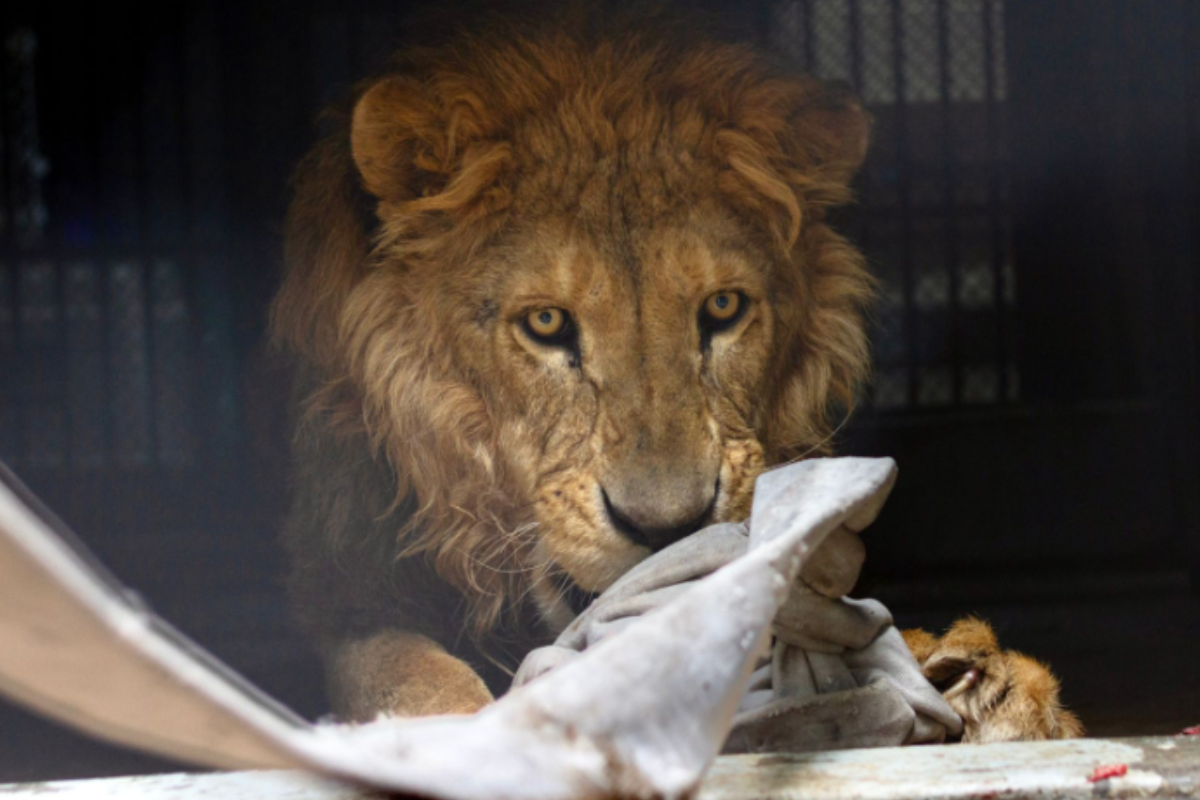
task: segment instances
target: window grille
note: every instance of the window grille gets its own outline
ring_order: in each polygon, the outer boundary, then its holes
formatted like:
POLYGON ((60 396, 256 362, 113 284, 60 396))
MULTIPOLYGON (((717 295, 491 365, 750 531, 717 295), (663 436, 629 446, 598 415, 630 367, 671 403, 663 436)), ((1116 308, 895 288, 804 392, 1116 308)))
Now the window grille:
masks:
MULTIPOLYGON (((45 438, 52 452, 62 436, 61 424, 45 391, 53 367, 38 356, 56 336, 58 319, 52 267, 43 262, 33 262, 18 270, 14 255, 8 246, 0 270, 0 375, 5 376, 0 382, 0 455, 12 453, 22 444, 21 439, 45 438), (18 346, 31 353, 28 383, 15 381, 18 346), (17 412, 24 407, 32 408, 25 419, 17 412)), ((3 127, 0 131, 0 235, 5 243, 22 249, 35 247, 43 242, 47 215, 41 188, 48 167, 39 147, 34 60, 38 43, 30 30, 21 28, 3 32, 2 72, 3 90, 1 97, 3 127)))
POLYGON ((1016 293, 1010 243, 1004 109, 1007 96, 1003 0, 789 0, 770 7, 770 45, 796 68, 853 86, 875 119, 872 148, 858 186, 858 205, 850 210, 842 226, 864 250, 883 285, 873 331, 875 378, 865 405, 879 411, 997 405, 1016 401, 1020 395, 1014 336, 1016 293))
MULTIPOLYGON (((238 351, 256 332, 235 329, 230 221, 239 218, 226 193, 225 173, 232 163, 222 141, 248 134, 227 121, 236 98, 223 91, 240 69, 266 70, 260 47, 238 50, 238 24, 203 5, 188 4, 186 12, 138 2, 123 21, 98 19, 128 37, 76 82, 92 80, 92 89, 74 87, 44 59, 32 26, 4 29, 0 104, 0 456, 24 466, 91 471, 197 468, 204 456, 231 459, 240 437, 238 351), (72 104, 89 90, 98 98, 81 120, 72 104)), ((840 223, 867 253, 884 286, 874 322, 875 380, 865 404, 880 411, 998 404, 1015 401, 1020 392, 1014 345, 1016 292, 1010 253, 1004 110, 1007 97, 1003 0, 785 0, 764 5, 772 45, 797 68, 854 85, 875 118, 874 144, 859 187, 860 202, 840 223)), ((391 12, 364 8, 318 13, 294 41, 309 57, 292 82, 277 119, 259 120, 254 136, 277 137, 286 126, 297 143, 254 173, 281 198, 286 171, 312 135, 304 123, 377 63, 398 33, 391 12)), ((277 241, 254 229, 264 240, 240 241, 239 251, 277 259, 277 241)), ((96 39, 79 33, 58 52, 96 39)))
POLYGON ((27 27, 5 30, 0 101, 0 457, 22 470, 42 470, 54 474, 176 470, 199 467, 202 444, 212 457, 230 459, 234 452, 220 445, 234 442, 237 403, 229 401, 238 384, 225 278, 226 262, 221 211, 220 96, 212 90, 220 80, 220 64, 207 54, 217 52, 215 27, 201 13, 185 36, 182 25, 158 30, 97 68, 112 73, 90 76, 99 107, 90 115, 68 107, 90 89, 54 84, 53 66, 45 68, 34 31, 27 27), (41 94, 46 71, 51 90, 41 94))

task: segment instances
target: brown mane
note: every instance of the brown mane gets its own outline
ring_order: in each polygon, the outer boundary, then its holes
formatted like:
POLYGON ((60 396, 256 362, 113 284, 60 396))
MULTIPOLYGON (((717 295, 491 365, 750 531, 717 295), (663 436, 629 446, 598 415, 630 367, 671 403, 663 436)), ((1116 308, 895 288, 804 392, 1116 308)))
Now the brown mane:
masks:
MULTIPOLYGON (((455 270, 486 248, 520 204, 529 165, 561 162, 564 173, 623 150, 669 145, 713 177, 710 190, 756 227, 777 256, 805 266, 794 280, 801 301, 789 324, 790 343, 775 356, 780 380, 759 435, 776 462, 825 445, 834 409, 850 406, 868 363, 861 313, 873 287, 857 251, 822 224, 824 208, 847 201, 849 177, 863 158, 867 137, 866 116, 848 96, 811 79, 791 76, 749 49, 656 30, 617 39, 560 25, 463 38, 451 46, 410 52, 389 74, 364 86, 352 117, 300 165, 287 230, 287 276, 272 310, 275 339, 299 357, 308 375, 299 449, 320 497, 303 501, 304 532, 291 534, 301 573, 316 573, 327 560, 349 573, 390 551, 388 564, 419 553, 431 558, 438 576, 469 599, 469 626, 479 635, 495 625, 508 601, 526 592, 529 513, 505 468, 484 385, 488 376, 463 374, 451 347, 460 326, 471 325, 449 303, 455 270), (324 481, 333 471, 369 470, 392 490, 339 498, 363 480, 324 481), (353 516, 376 532, 370 555, 343 535, 353 516), (362 208, 376 202, 380 221, 370 231, 362 208), (407 281, 401 277, 444 273, 446 280, 407 281), (356 447, 370 465, 354 463, 356 447)), ((370 579, 349 601, 332 598, 332 576, 301 604, 343 603, 362 614, 371 594, 394 592, 395 578, 370 579)))

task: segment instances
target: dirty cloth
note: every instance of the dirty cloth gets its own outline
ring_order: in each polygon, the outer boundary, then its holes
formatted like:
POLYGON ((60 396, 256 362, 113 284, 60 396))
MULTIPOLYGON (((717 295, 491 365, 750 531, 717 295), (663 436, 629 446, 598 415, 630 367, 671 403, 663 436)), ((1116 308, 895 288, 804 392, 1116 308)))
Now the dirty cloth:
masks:
POLYGON ((737 527, 722 526, 653 557, 616 584, 573 626, 560 645, 533 658, 524 679, 557 666, 475 714, 413 718, 383 717, 364 725, 311 725, 258 690, 178 633, 106 572, 0 463, 0 693, 98 736, 203 765, 248 768, 302 768, 387 791, 442 800, 684 800, 695 797, 704 774, 727 741, 733 749, 796 749, 921 741, 955 722, 915 671, 885 613, 877 605, 840 600, 856 576, 863 552, 855 534, 874 522, 898 476, 892 459, 810 459, 762 474, 756 483, 749 538, 737 527))
MULTIPOLYGON (((809 556, 774 621, 771 648, 760 656, 724 747, 725 752, 797 752, 939 742, 961 733, 962 721, 921 673, 886 608, 876 600, 856 600, 845 596, 856 583, 865 552, 858 534, 842 526, 809 556)), ((728 523, 710 526, 644 560, 603 593, 549 646, 532 651, 522 663, 512 685, 521 686, 573 659, 647 613, 680 596, 697 581, 745 554, 750 544, 746 525, 728 523)))

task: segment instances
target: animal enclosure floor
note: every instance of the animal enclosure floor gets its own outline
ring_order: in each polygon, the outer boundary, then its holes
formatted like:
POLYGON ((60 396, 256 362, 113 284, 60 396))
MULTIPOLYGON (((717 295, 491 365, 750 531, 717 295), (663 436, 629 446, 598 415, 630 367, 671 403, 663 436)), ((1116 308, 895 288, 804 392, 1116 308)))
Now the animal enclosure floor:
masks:
MULTIPOLYGON (((1005 743, 967 746, 953 745, 837 751, 792 755, 770 754, 719 757, 709 769, 695 795, 698 800, 974 800, 1002 797, 1052 797, 1061 800, 1197 798, 1200 787, 1200 738, 1186 736, 1005 743)), ((195 800, 217 797, 227 800, 379 800, 379 793, 299 772, 273 770, 140 776, 76 781, 0 784, 0 794, 12 800, 89 800, 136 797, 145 800, 195 800)))
MULTIPOLYGON (((1187 726, 1200 724, 1200 604, 1183 574, 1159 573, 1083 579, 1076 585, 1058 583, 1051 597, 1027 582, 998 578, 879 585, 873 593, 889 604, 902 626, 944 627, 957 618, 972 612, 992 622, 1006 647, 1019 649, 1048 662, 1063 681, 1063 701, 1083 719, 1090 736, 1103 737, 1173 734, 1187 726)), ((268 635, 264 630, 284 627, 282 610, 264 600, 265 613, 232 621, 227 615, 217 627, 189 605, 147 592, 154 604, 192 636, 259 685, 305 714, 319 713, 321 685, 314 661, 297 639, 287 634, 268 635)), ((178 771, 181 766, 93 742, 0 702, 0 783, 94 777, 178 771)), ((240 602, 253 606, 254 597, 240 602)))

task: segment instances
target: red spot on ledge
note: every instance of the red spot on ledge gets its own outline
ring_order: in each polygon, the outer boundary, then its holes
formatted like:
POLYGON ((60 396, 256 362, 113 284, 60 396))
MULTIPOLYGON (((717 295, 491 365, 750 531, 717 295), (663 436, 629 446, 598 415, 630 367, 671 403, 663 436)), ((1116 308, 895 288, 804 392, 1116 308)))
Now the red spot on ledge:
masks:
POLYGON ((1096 782, 1116 777, 1122 777, 1127 774, 1128 768, 1126 764, 1098 765, 1092 775, 1088 778, 1089 782, 1096 782))

